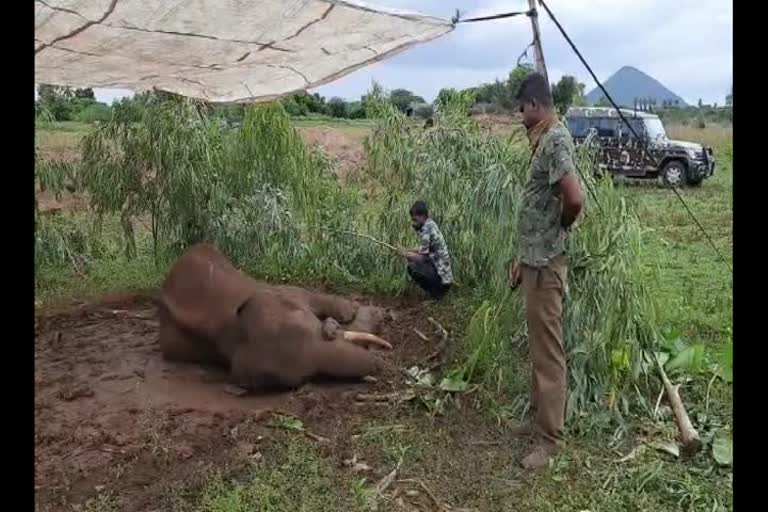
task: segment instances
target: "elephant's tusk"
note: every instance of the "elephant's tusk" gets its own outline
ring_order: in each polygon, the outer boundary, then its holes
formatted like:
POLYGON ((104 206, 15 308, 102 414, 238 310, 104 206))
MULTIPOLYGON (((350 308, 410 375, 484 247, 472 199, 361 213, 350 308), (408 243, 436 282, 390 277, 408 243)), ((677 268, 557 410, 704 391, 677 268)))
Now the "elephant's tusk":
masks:
POLYGON ((344 331, 343 336, 343 340, 364 346, 374 345, 387 350, 391 350, 392 348, 391 344, 379 337, 372 334, 354 331, 344 331))

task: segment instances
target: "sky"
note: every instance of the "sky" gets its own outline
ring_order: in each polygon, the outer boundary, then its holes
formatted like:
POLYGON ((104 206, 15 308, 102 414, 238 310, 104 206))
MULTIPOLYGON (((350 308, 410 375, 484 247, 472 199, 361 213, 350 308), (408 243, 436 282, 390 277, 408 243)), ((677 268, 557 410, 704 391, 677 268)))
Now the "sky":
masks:
MULTIPOLYGON (((547 0, 549 6, 601 81, 625 65, 633 66, 650 75, 691 104, 699 102, 723 104, 733 80, 733 9, 732 2, 719 0, 547 0)), ((374 79, 387 89, 406 88, 431 101, 442 87, 464 88, 506 77, 532 38, 529 18, 520 17, 486 22, 461 24, 447 36, 410 49, 388 60, 369 66, 315 90, 328 98, 336 96, 351 100, 365 94, 374 79)), ((527 9, 527 0, 369 0, 377 5, 415 11, 450 19, 458 8, 464 18, 527 9)), ((574 75, 590 90, 596 85, 541 7, 539 13, 542 45, 550 81, 555 82, 564 74, 574 75)), ((97 98, 108 103, 129 93, 125 91, 96 89, 97 98)), ((524 61, 533 62, 533 53, 530 49, 524 61)))

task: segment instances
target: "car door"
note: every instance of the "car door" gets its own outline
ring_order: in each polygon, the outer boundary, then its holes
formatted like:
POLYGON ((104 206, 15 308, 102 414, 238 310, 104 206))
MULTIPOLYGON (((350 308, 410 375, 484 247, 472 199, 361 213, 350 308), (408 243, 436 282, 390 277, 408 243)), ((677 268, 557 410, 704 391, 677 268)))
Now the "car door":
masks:
POLYGON ((639 177, 644 176, 650 171, 654 171, 653 161, 650 155, 651 148, 648 144, 648 139, 642 119, 634 118, 627 119, 632 129, 631 131, 625 124, 622 129, 626 134, 622 155, 622 160, 626 168, 626 175, 639 177))
POLYGON ((620 119, 611 117, 592 118, 593 127, 600 141, 599 162, 602 168, 614 174, 624 174, 624 170, 621 161, 621 142, 619 138, 619 129, 620 119))

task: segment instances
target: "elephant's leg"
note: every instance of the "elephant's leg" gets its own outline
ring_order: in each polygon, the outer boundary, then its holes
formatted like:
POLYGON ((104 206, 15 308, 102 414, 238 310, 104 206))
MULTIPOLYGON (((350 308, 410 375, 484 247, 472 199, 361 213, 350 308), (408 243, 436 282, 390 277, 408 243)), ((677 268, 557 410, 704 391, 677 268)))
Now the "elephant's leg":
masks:
POLYGON ((336 339, 340 329, 340 324, 332 317, 327 317, 322 323, 322 335, 323 339, 328 341, 336 339))
POLYGON ((342 323, 350 323, 355 317, 359 306, 356 302, 328 294, 314 292, 296 287, 284 287, 283 289, 308 306, 314 315, 321 320, 331 317, 342 323))
POLYGON ((234 383, 244 388, 264 390, 294 388, 302 384, 313 375, 315 364, 308 350, 309 342, 330 343, 322 340, 323 334, 323 324, 309 309, 303 308, 289 310, 279 307, 266 312, 256 304, 251 307, 247 306, 241 314, 241 319, 245 322, 242 327, 246 337, 235 347, 231 360, 231 376, 234 383))
POLYGON ((269 391, 275 390, 292 389, 299 387, 306 379, 292 368, 275 365, 271 358, 265 357, 251 346, 242 344, 234 353, 230 365, 230 379, 232 384, 248 390, 269 391))
POLYGON ((359 307, 353 322, 343 328, 346 330, 376 334, 379 333, 381 325, 386 317, 386 311, 381 307, 364 305, 359 307))
POLYGON ((321 319, 331 317, 342 323, 348 323, 354 320, 360 305, 353 301, 332 295, 309 292, 308 303, 310 308, 317 317, 321 319))
POLYGON ((329 341, 317 341, 312 344, 313 359, 316 366, 315 376, 323 376, 337 378, 360 378, 378 373, 384 367, 384 360, 375 353, 343 340, 329 341))

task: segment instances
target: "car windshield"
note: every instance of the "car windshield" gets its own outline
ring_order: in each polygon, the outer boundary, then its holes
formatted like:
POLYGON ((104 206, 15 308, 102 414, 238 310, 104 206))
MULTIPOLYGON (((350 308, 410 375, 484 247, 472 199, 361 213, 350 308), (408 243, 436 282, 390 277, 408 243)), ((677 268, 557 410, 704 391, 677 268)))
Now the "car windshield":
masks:
POLYGON ((664 127, 660 119, 656 118, 652 118, 650 119, 645 119, 644 124, 647 134, 650 139, 663 139, 667 138, 666 132, 664 127))

